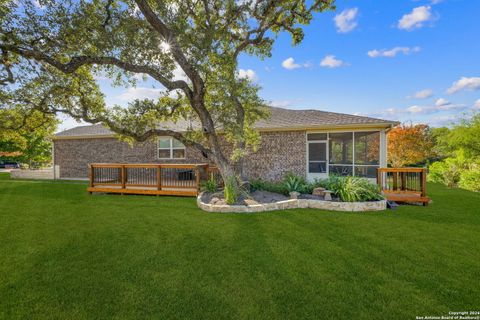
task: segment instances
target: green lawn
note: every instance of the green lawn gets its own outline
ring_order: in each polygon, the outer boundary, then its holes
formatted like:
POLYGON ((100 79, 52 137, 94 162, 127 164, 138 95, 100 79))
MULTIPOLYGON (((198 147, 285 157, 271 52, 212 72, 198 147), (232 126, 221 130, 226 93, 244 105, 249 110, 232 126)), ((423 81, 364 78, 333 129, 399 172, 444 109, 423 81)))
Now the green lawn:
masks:
POLYGON ((438 315, 456 311, 480 309, 480 195, 461 190, 449 190, 439 185, 429 185, 429 192, 435 202, 428 207, 402 206, 398 210, 373 213, 343 213, 303 209, 246 215, 205 213, 197 209, 193 198, 100 195, 88 195, 82 183, 10 181, 6 174, 0 174, 0 318, 5 319, 222 319, 240 318, 246 319, 415 319, 415 315, 438 315))

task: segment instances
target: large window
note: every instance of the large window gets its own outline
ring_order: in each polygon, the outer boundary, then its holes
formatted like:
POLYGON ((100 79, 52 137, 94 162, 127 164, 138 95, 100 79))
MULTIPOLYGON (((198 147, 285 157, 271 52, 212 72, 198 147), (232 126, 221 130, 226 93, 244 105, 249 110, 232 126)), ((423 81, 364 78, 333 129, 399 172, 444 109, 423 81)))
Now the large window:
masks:
POLYGON ((308 173, 326 173, 345 176, 352 175, 363 177, 374 178, 380 162, 380 131, 374 131, 372 132, 349 132, 327 133, 310 133, 307 135, 308 161, 308 173))
POLYGON ((161 137, 158 141, 158 159, 185 159, 185 147, 182 143, 177 140, 170 137, 161 137))

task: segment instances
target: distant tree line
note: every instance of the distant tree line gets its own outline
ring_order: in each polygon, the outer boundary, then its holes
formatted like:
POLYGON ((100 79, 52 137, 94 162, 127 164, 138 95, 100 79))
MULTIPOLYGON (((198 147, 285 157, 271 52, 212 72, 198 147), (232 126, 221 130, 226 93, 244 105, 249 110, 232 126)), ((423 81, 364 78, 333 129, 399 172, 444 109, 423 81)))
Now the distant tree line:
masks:
POLYGON ((458 187, 473 191, 480 192, 480 113, 477 113, 454 124, 450 127, 431 128, 424 124, 402 124, 392 129, 388 135, 388 152, 389 164, 393 167, 416 166, 425 166, 429 168, 428 181, 442 183, 450 187, 458 187))

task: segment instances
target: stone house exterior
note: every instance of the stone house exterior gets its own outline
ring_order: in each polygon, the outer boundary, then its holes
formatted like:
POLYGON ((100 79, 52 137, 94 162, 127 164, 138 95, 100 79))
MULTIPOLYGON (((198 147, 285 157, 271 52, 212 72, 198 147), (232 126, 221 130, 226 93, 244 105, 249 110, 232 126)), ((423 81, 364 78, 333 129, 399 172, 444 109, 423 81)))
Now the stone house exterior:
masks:
MULTIPOLYGON (((272 107, 270 117, 255 124, 261 135, 261 142, 257 152, 245 157, 245 173, 247 177, 273 181, 280 180, 286 172, 292 172, 310 179, 327 177, 331 173, 343 175, 355 175, 374 179, 377 167, 386 167, 387 163, 386 133, 396 122, 360 116, 313 110, 294 110, 272 107)), ((207 163, 207 159, 196 149, 184 146, 179 142, 169 137, 161 137, 157 140, 132 145, 118 140, 112 132, 100 124, 73 128, 56 134, 54 138, 54 159, 55 175, 57 179, 86 179, 88 175, 88 165, 92 163, 207 163)), ((175 124, 177 130, 182 130, 185 124, 175 124)))

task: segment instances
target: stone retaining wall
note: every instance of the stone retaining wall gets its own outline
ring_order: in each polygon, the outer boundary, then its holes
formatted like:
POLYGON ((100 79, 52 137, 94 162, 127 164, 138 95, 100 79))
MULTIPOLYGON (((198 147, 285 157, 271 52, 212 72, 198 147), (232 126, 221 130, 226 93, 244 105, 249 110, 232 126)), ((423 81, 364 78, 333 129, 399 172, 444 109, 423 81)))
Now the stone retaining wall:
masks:
POLYGON ((334 211, 347 211, 354 212, 377 211, 386 210, 386 200, 366 202, 337 202, 320 200, 306 199, 292 199, 271 203, 252 205, 217 205, 205 203, 201 200, 201 193, 197 198, 197 203, 198 207, 205 211, 209 212, 232 213, 250 213, 301 208, 310 208, 334 211))

